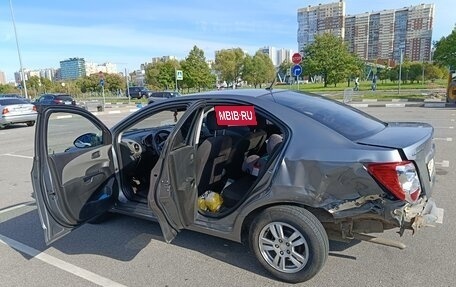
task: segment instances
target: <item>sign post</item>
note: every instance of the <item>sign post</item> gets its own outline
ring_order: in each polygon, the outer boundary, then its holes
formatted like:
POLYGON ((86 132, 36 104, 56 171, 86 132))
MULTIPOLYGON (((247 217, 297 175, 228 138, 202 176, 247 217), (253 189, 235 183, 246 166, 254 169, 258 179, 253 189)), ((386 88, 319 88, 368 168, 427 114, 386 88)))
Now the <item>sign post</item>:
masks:
POLYGON ((99 74, 99 79, 100 77, 99 83, 102 89, 103 105, 103 112, 105 109, 105 103, 106 105, 105 98, 104 86, 105 84, 104 75, 102 71, 100 71, 99 74))
POLYGON ((299 83, 298 76, 302 74, 302 68, 300 65, 300 64, 302 61, 302 55, 299 53, 294 53, 292 56, 292 61, 295 65, 292 67, 291 72, 296 78, 297 84, 297 88, 299 91, 299 83))
POLYGON ((183 80, 183 71, 181 70, 175 70, 175 74, 176 88, 176 93, 178 90, 177 81, 179 80, 183 80))

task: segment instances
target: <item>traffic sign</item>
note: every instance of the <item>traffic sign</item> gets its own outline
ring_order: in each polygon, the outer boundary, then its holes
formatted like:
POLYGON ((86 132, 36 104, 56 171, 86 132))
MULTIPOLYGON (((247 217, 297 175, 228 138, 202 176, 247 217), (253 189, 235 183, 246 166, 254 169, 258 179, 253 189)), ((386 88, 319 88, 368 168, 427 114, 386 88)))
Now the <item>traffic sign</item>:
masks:
POLYGON ((176 80, 183 80, 183 71, 181 70, 176 70, 176 80))
POLYGON ((299 65, 295 65, 293 66, 291 71, 293 75, 297 77, 297 76, 301 75, 302 71, 302 67, 299 65))
POLYGON ((300 53, 294 53, 292 56, 292 62, 295 64, 300 64, 302 60, 302 57, 300 53))

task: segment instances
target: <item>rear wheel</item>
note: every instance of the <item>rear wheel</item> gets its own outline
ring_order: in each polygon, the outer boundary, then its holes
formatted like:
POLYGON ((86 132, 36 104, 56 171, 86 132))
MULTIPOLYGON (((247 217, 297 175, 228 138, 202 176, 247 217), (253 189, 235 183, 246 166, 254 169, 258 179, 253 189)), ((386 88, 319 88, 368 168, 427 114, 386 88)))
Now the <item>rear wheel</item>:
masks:
POLYGON ((26 125, 30 127, 35 125, 35 121, 30 121, 25 124, 28 124, 26 125))
POLYGON ((307 281, 317 274, 325 264, 329 251, 329 243, 327 235, 320 221, 311 213, 303 208, 292 206, 276 206, 264 210, 253 222, 250 229, 250 242, 252 250, 259 261, 265 268, 276 277, 286 282, 295 283, 307 281))

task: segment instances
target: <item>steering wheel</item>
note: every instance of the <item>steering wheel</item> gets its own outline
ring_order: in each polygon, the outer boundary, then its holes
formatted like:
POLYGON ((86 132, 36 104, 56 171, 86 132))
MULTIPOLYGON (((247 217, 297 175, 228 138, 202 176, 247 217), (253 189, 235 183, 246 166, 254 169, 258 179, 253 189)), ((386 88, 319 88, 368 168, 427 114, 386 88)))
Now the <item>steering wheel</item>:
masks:
POLYGON ((154 146, 155 151, 159 154, 162 152, 164 144, 170 133, 170 131, 162 129, 156 132, 153 137, 152 142, 154 146))

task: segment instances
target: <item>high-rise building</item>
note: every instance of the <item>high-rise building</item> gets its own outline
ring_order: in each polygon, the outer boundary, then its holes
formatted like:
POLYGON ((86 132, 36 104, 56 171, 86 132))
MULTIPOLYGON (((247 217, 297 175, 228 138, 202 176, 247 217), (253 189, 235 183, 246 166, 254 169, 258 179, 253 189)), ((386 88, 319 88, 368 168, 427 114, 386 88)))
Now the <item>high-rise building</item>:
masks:
POLYGON ((100 71, 106 74, 117 74, 117 68, 116 64, 110 63, 108 62, 101 64, 94 63, 90 62, 86 62, 85 65, 86 75, 98 74, 100 71))
POLYGON ((289 49, 283 49, 285 48, 278 49, 274 47, 268 46, 259 49, 259 51, 269 56, 274 66, 276 67, 280 65, 285 61, 291 61, 291 56, 292 58, 293 51, 289 49))
POLYGON ((298 51, 304 50, 305 46, 313 42, 316 34, 331 33, 345 39, 350 51, 356 54, 362 59, 376 61, 380 60, 385 61, 393 59, 398 62, 402 56, 412 61, 426 61, 431 59, 431 46, 434 11, 434 4, 423 4, 397 9, 386 10, 349 16, 345 16, 345 4, 342 0, 338 2, 298 9, 298 51))
POLYGON ((297 37, 298 45, 298 51, 303 51, 307 45, 314 42, 316 35, 320 35, 326 33, 330 33, 338 37, 344 37, 345 31, 345 23, 344 19, 345 13, 345 2, 341 0, 339 2, 324 4, 320 4, 317 6, 310 6, 298 9, 297 15, 298 27, 297 37))
POLYGON ((74 80, 85 76, 86 75, 85 66, 85 62, 84 58, 72 58, 62 61, 60 61, 60 75, 62 80, 74 80))
POLYGON ((0 71, 0 84, 6 84, 6 77, 4 72, 2 71, 0 71))
POLYGON ((369 31, 369 13, 362 14, 351 16, 347 16, 345 19, 345 39, 348 45, 349 50, 354 53, 358 55, 362 59, 368 60, 369 31))

